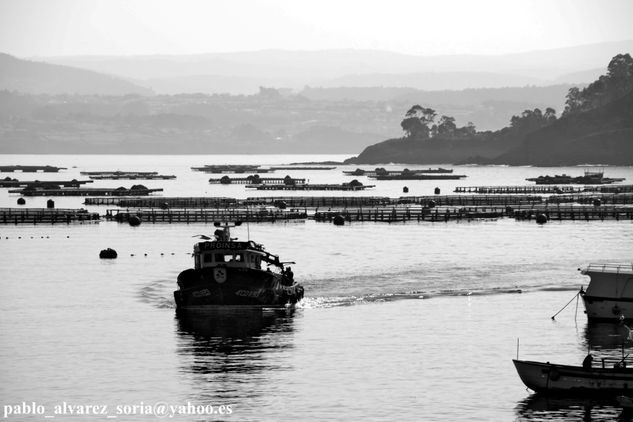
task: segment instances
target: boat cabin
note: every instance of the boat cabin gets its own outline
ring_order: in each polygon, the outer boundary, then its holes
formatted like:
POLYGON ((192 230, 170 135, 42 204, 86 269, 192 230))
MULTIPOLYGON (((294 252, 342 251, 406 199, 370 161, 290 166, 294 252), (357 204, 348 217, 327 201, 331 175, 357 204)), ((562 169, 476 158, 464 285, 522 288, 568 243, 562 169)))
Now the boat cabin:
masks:
POLYGON ((283 265, 279 260, 278 256, 268 253, 259 245, 252 241, 245 242, 227 241, 213 241, 211 242, 200 242, 194 246, 194 252, 195 268, 198 269, 222 266, 236 268, 255 269, 262 270, 262 263, 275 266, 283 270, 283 265))
POLYGON ((587 268, 581 269, 581 273, 590 277, 590 282, 586 290, 586 294, 593 297, 616 298, 633 298, 633 264, 590 264, 587 268))

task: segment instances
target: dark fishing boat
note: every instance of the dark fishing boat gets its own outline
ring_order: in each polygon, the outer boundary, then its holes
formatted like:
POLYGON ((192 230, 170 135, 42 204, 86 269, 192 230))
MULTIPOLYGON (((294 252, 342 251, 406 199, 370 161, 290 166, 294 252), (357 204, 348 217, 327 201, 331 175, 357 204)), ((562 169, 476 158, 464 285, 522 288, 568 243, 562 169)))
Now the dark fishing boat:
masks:
POLYGON ((214 232, 215 240, 205 236, 201 236, 204 241, 197 243, 194 247, 194 268, 182 271, 177 278, 179 289, 174 292, 177 309, 207 309, 222 306, 241 306, 280 307, 294 304, 303 298, 304 288, 295 282, 291 267, 280 261, 278 256, 268 253, 262 245, 249 240, 245 242, 230 237, 230 228, 241 224, 225 224, 215 223, 216 227, 222 227, 214 232))
POLYGON ((633 367, 627 366, 627 360, 624 356, 622 359, 602 359, 599 366, 592 365, 591 360, 586 359, 582 366, 564 365, 513 359, 515 367, 521 379, 526 386, 535 392, 546 393, 593 394, 633 394, 633 367))

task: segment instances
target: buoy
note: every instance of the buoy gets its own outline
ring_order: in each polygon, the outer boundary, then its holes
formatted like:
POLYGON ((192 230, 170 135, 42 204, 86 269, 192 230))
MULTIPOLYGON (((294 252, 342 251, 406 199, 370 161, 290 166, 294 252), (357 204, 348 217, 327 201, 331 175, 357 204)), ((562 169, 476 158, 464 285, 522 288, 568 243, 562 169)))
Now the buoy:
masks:
POLYGON ((25 199, 21 197, 17 199, 17 204, 20 205, 24 205, 26 203, 25 199))
POLYGON ((113 259, 117 258, 118 254, 117 253, 114 249, 108 248, 100 251, 99 257, 102 259, 113 259))
POLYGON ((129 225, 133 227, 139 226, 141 223, 141 219, 136 215, 131 215, 128 220, 129 225))
POLYGON ((547 223, 548 219, 548 218, 545 214, 541 213, 540 213, 536 215, 536 222, 539 224, 543 224, 547 223))
POLYGON ((597 207, 601 206, 601 200, 597 198, 593 200, 593 204, 596 208, 597 207))
POLYGON ((55 208, 55 203, 52 199, 48 199, 47 202, 47 207, 48 209, 52 209, 55 208))
POLYGON ((507 214, 512 214, 514 210, 511 206, 506 206, 506 209, 505 210, 507 214))
POLYGON ((434 192, 437 196, 438 195, 440 194, 440 189, 439 187, 435 187, 434 192))
POLYGON ((436 206, 436 202, 434 200, 430 200, 428 203, 428 208, 434 208, 436 206))
POLYGON ((286 201, 282 200, 275 200, 273 203, 274 206, 280 209, 285 209, 287 208, 287 204, 286 201))
POLYGON ((166 202, 165 202, 161 204, 161 209, 165 210, 169 209, 169 204, 166 202))
POLYGON ((333 217, 333 224, 336 225, 341 226, 345 224, 345 220, 344 217, 340 214, 338 214, 333 217))
POLYGON ((406 186, 404 186, 403 189, 403 193, 407 193, 409 192, 409 188, 406 186))

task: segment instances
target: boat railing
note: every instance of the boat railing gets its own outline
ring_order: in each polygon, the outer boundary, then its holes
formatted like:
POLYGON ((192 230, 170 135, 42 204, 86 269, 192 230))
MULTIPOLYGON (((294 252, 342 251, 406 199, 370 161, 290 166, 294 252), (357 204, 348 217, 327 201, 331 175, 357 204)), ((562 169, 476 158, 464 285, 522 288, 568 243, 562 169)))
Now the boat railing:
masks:
POLYGON ((598 359, 594 359, 592 363, 592 368, 597 369, 601 368, 602 369, 622 369, 624 368, 633 369, 633 356, 626 355, 625 357, 619 357, 615 356, 611 357, 605 357, 598 359))
POLYGON ((629 274, 633 274, 633 263, 605 263, 603 264, 589 264, 586 268, 582 269, 582 273, 595 272, 610 273, 614 273, 618 274, 622 273, 629 274))

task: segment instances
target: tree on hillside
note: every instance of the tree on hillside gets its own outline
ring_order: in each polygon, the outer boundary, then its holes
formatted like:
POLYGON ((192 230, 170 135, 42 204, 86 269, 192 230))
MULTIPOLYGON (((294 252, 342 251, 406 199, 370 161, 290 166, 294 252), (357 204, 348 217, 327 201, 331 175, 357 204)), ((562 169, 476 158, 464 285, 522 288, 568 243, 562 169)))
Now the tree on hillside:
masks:
POLYGON ((522 112, 520 116, 512 116, 510 123, 511 128, 520 132, 527 133, 548 125, 556 120, 556 111, 552 108, 547 108, 545 114, 538 108, 533 109, 535 110, 526 110, 522 112))
POLYGON ((438 136, 448 137, 452 137, 455 133, 457 129, 455 122, 455 118, 453 117, 443 115, 440 119, 437 129, 438 136))
POLYGON ((581 90, 575 87, 571 88, 568 93, 566 99, 566 105, 562 116, 587 111, 611 102, 619 98, 633 90, 633 58, 628 54, 619 54, 612 58, 607 68, 607 74, 600 77, 585 88, 581 90))
POLYGON ((429 139, 430 129, 429 125, 433 123, 436 115, 435 110, 428 108, 424 108, 419 105, 415 105, 409 109, 405 115, 405 119, 401 123, 401 128, 406 132, 406 137, 416 139, 429 139))

